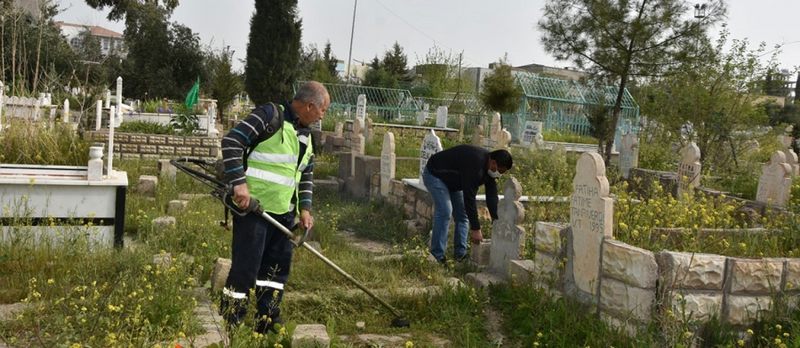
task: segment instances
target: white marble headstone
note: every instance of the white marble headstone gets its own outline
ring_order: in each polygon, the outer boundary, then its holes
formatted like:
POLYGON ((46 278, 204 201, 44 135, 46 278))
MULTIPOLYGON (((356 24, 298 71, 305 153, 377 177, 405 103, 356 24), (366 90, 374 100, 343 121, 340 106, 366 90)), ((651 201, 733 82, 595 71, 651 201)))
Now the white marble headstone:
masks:
POLYGON ((496 141, 495 147, 499 149, 508 148, 510 143, 511 143, 512 137, 509 131, 508 131, 504 128, 499 132, 497 140, 496 141))
POLYGON ((343 132, 344 124, 341 122, 336 122, 335 127, 335 136, 338 137, 342 137, 344 133, 343 132))
POLYGON ((783 152, 786 158, 786 162, 791 166, 792 170, 792 177, 796 177, 796 176, 800 175, 800 163, 798 163, 798 155, 790 148, 786 148, 783 152))
POLYGON ((596 153, 583 153, 577 162, 570 207, 570 225, 572 229, 572 264, 575 283, 578 289, 595 297, 599 294, 599 274, 601 258, 601 246, 605 237, 613 238, 613 201, 609 196, 609 185, 605 172, 605 165, 601 156, 596 153))
POLYGON ((366 115, 366 95, 361 93, 358 97, 357 102, 356 114, 356 118, 360 119, 363 121, 365 119, 366 115))
POLYGON ((522 189, 520 184, 516 178, 510 177, 505 183, 503 190, 504 198, 499 202, 498 209, 498 220, 492 224, 492 229, 489 267, 490 271, 503 277, 507 276, 509 261, 521 259, 522 254, 525 242, 525 231, 521 226, 525 213, 525 208, 519 201, 521 195, 522 189))
POLYGON ((429 103, 428 105, 427 103, 423 105, 423 109, 422 110, 417 112, 417 118, 416 120, 418 125, 424 125, 427 119, 429 112, 429 103))
POLYGON ((776 151, 772 156, 770 162, 763 167, 758 186, 756 197, 757 201, 777 206, 785 206, 789 199, 791 188, 791 176, 792 170, 791 166, 786 162, 786 158, 784 153, 780 151, 776 151))
POLYGON ((637 136, 631 133, 629 133, 622 136, 621 145, 621 150, 619 153, 619 164, 621 173, 624 178, 629 178, 630 173, 630 169, 638 167, 638 162, 639 144, 637 136))
POLYGON ((396 164, 395 144, 393 132, 386 132, 384 135, 381 154, 380 171, 380 185, 381 195, 386 198, 389 194, 391 186, 391 180, 395 178, 396 164))
POLYGON ((446 128, 447 127, 448 115, 448 107, 446 106, 439 106, 437 109, 436 123, 436 127, 442 128, 446 128))
POLYGON ((684 193, 692 194, 694 188, 700 185, 701 165, 700 160, 701 154, 698 146, 693 141, 681 150, 681 160, 678 169, 678 191, 677 193, 679 198, 683 197, 684 193))
POLYGON ((483 139, 484 127, 481 125, 477 125, 473 133, 471 141, 472 145, 478 146, 480 147, 484 146, 484 137, 483 139))
POLYGON ((419 174, 420 182, 422 182, 422 173, 426 165, 429 158, 434 154, 442 150, 443 148, 441 144, 440 138, 436 135, 432 128, 425 136, 422 142, 421 148, 420 161, 419 174))

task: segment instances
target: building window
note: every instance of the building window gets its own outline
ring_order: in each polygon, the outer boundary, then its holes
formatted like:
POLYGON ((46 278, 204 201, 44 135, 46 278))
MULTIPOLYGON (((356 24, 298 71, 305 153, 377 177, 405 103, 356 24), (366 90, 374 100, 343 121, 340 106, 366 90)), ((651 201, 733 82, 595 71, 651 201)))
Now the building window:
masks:
POLYGON ((80 43, 80 42, 79 38, 75 37, 70 40, 70 43, 72 47, 78 47, 80 43))
POLYGON ((103 46, 103 50, 107 51, 108 49, 109 51, 109 41, 111 40, 103 38, 105 39, 102 39, 103 46))

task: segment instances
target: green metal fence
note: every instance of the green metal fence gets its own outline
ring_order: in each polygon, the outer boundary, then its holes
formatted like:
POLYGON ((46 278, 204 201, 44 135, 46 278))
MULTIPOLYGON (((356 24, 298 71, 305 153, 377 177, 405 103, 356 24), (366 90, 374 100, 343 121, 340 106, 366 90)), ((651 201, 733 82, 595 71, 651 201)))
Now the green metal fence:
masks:
MULTIPOLYGON (((526 120, 544 121, 544 130, 559 130, 584 135, 590 135, 590 126, 586 115, 592 112, 592 108, 601 105, 608 107, 613 106, 616 99, 618 89, 614 86, 595 86, 582 84, 576 81, 558 79, 539 76, 531 73, 515 73, 516 79, 523 90, 524 96, 519 109, 515 114, 503 115, 504 126, 511 132, 514 139, 518 138, 526 120)), ((623 95, 621 112, 617 126, 619 135, 622 131, 638 133, 639 113, 639 107, 626 88, 623 95)))
MULTIPOLYGON (((332 118, 351 119, 355 117, 358 96, 363 93, 367 99, 367 111, 375 122, 396 122, 405 123, 415 121, 416 113, 420 108, 419 102, 414 98, 408 90, 373 87, 347 84, 324 84, 331 96, 331 103, 329 114, 332 118)), ((294 86, 295 90, 306 81, 297 81, 294 86)))

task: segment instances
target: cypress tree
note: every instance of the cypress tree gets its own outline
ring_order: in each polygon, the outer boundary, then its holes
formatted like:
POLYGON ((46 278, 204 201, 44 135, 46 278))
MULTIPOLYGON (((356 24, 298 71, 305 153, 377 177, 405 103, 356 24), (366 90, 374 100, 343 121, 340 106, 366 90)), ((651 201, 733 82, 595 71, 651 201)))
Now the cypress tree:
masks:
POLYGON ((297 0, 256 0, 254 13, 251 22, 245 70, 245 88, 251 99, 258 104, 281 101, 290 98, 293 90, 292 85, 297 77, 301 46, 300 42, 301 32, 301 20, 297 19, 297 0))

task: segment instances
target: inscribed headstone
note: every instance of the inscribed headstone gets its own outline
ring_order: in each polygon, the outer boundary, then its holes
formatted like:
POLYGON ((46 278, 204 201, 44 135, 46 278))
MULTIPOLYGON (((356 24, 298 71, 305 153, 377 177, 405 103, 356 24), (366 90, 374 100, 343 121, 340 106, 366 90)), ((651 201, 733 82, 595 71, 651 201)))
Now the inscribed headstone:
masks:
POLYGON ((380 187, 382 197, 388 197, 391 187, 391 181, 395 176, 396 166, 395 143, 393 133, 387 131, 384 135, 381 154, 380 173, 380 187))
POLYGON ((543 126, 543 122, 535 121, 526 121, 525 126, 522 133, 521 139, 524 146, 529 146, 533 143, 535 138, 537 134, 541 134, 543 126))
POLYGON ((472 137, 471 144, 477 146, 484 146, 484 141, 483 137, 484 129, 483 125, 478 125, 474 131, 472 137))
POLYGON ((619 153, 619 162, 620 170, 624 178, 629 179, 630 169, 638 167, 638 162, 639 144, 637 136, 631 133, 623 135, 621 142, 621 150, 619 153))
POLYGON ((699 148, 693 141, 681 150, 681 160, 678 169, 678 191, 677 193, 679 198, 683 197, 684 193, 691 194, 693 189, 700 185, 700 177, 701 167, 700 158, 701 156, 699 148))
POLYGON ((363 132, 364 140, 367 142, 371 143, 372 141, 372 136, 373 126, 372 122, 371 117, 366 117, 364 121, 365 124, 363 128, 363 132))
POLYGON ((342 137, 343 135, 343 130, 344 124, 341 122, 336 122, 335 129, 335 136, 338 137, 342 137))
POLYGON ((763 167, 758 186, 756 200, 762 202, 777 206, 785 206, 789 199, 791 187, 791 176, 792 168, 786 161, 785 153, 777 150, 772 156, 769 163, 763 167))
POLYGON ((577 162, 570 207, 570 225, 572 229, 572 271, 577 289, 596 297, 599 292, 599 273, 601 257, 601 247, 604 237, 613 238, 612 226, 613 218, 613 201, 609 196, 609 184, 605 174, 605 165, 601 156, 596 153, 583 153, 577 162))
POLYGON ((446 106, 439 106, 437 109, 436 123, 436 127, 442 128, 446 128, 447 127, 448 115, 448 107, 446 106))
POLYGON ((357 99, 356 118, 359 119, 364 120, 366 116, 366 95, 364 94, 360 94, 357 99))
POLYGON ((517 179, 511 176, 505 183, 503 191, 505 197, 499 202, 498 209, 498 220, 492 224, 492 236, 491 241, 489 269, 494 273, 505 277, 508 273, 508 265, 510 260, 517 260, 521 258, 525 241, 525 230, 520 226, 524 218, 525 212, 523 205, 519 201, 522 189, 517 179))
POLYGON ((426 165, 429 158, 434 154, 443 150, 440 139, 435 133, 432 128, 425 136, 422 142, 421 148, 420 161, 419 174, 420 182, 422 182, 422 173, 426 165))

